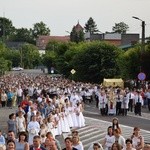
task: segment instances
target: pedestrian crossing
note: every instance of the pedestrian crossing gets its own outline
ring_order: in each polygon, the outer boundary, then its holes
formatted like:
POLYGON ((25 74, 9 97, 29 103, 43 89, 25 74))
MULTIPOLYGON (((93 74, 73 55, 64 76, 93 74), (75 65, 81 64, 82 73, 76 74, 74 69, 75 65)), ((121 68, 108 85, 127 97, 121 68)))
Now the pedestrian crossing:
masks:
MULTIPOLYGON (((111 123, 112 122, 103 121, 99 120, 86 117, 85 116, 86 122, 87 123, 85 127, 75 129, 77 130, 79 134, 80 140, 83 144, 84 148, 84 150, 87 150, 90 146, 92 143, 96 142, 100 142, 102 145, 105 136, 107 133, 107 129, 109 125, 110 127, 111 123)), ((122 134, 125 139, 130 138, 133 132, 133 127, 123 126, 125 125, 120 125, 122 130, 122 134)), ((141 131, 141 135, 144 137, 145 143, 150 143, 150 131, 142 130, 141 131)))

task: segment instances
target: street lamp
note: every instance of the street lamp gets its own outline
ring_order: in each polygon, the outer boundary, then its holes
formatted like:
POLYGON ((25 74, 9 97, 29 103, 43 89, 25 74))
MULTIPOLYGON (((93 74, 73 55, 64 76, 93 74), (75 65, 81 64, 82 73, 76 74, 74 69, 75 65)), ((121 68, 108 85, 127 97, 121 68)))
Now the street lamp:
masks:
POLYGON ((138 79, 141 81, 145 80, 146 76, 142 67, 143 57, 143 55, 145 51, 145 21, 144 21, 141 19, 135 16, 132 16, 132 18, 139 20, 142 22, 142 36, 141 49, 141 59, 140 57, 141 61, 140 72, 138 75, 138 79), (144 75, 144 79, 143 77, 144 75))
POLYGON ((137 17, 133 16, 131 17, 138 20, 140 20, 142 23, 142 44, 141 42, 142 46, 141 49, 143 53, 145 50, 145 21, 144 21, 141 19, 137 17))

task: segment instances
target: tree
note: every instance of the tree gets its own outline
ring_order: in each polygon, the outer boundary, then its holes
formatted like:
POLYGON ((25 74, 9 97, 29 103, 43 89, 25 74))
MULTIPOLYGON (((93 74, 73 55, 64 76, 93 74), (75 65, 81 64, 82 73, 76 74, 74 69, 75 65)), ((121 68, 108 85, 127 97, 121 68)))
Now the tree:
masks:
POLYGON ((4 75, 6 73, 4 72, 10 70, 11 65, 11 61, 7 60, 6 60, 2 57, 0 57, 0 63, 1 61, 0 66, 0 75, 4 75))
POLYGON ((0 17, 0 36, 1 40, 4 40, 2 41, 8 40, 10 36, 14 33, 15 29, 15 28, 12 23, 12 21, 6 18, 2 17, 0 17))
POLYGON ((33 36, 35 39, 40 35, 50 35, 50 30, 46 25, 46 24, 41 21, 40 23, 35 23, 32 31, 33 32, 33 36))
POLYGON ((92 42, 82 46, 79 47, 83 50, 81 50, 74 56, 71 62, 71 63, 73 67, 76 71, 76 78, 81 81, 89 82, 93 82, 98 83, 102 82, 104 78, 112 78, 118 75, 119 73, 118 67, 116 61, 116 59, 119 53, 119 51, 117 47, 102 42, 96 41, 97 42, 92 42))
POLYGON ((33 38, 32 31, 30 28, 29 30, 26 28, 18 28, 20 29, 15 29, 15 34, 13 34, 11 40, 17 42, 25 42, 33 44, 34 43, 33 38))
POLYGON ((55 62, 56 56, 57 56, 55 51, 46 51, 46 55, 45 53, 42 57, 42 62, 48 69, 49 74, 51 71, 51 67, 54 67, 55 66, 55 62))
POLYGON ((20 64, 25 68, 29 68, 31 69, 39 65, 40 61, 41 61, 39 52, 37 48, 37 47, 31 44, 24 44, 21 49, 20 52, 21 50, 20 56, 21 54, 23 64, 20 64))
POLYGON ((115 26, 112 27, 112 30, 113 32, 122 34, 127 32, 129 28, 129 26, 123 22, 119 22, 121 23, 115 23, 115 26))
POLYGON ((122 78, 127 79, 134 79, 136 78, 138 73, 140 70, 140 52, 139 48, 132 48, 125 52, 120 55, 117 60, 117 63, 119 67, 122 78))
POLYGON ((97 28, 97 26, 95 22, 91 16, 85 25, 85 27, 84 28, 86 33, 89 32, 91 34, 98 33, 99 31, 97 28))

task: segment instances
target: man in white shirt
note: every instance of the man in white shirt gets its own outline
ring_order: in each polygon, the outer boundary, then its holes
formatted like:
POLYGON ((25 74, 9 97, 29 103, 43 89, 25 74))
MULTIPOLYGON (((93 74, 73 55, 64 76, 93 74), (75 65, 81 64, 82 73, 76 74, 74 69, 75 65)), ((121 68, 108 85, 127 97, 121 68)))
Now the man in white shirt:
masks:
POLYGON ((17 90, 17 105, 20 105, 22 101, 23 97, 23 91, 20 85, 17 90))
POLYGON ((138 92, 137 90, 137 95, 135 95, 135 101, 134 99, 135 109, 134 111, 136 116, 138 113, 141 117, 141 108, 143 104, 143 100, 141 95, 139 90, 138 92))
POLYGON ((127 95, 127 99, 129 100, 128 109, 128 111, 131 111, 132 113, 133 109, 133 104, 134 96, 135 96, 131 90, 127 95))

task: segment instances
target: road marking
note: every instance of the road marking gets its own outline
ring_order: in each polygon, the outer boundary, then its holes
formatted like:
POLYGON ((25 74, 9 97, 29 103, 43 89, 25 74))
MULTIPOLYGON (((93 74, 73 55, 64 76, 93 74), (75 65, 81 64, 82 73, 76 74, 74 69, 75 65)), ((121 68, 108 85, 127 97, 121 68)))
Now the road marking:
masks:
MULTIPOLYGON (((106 121, 101 120, 93 118, 85 117, 86 125, 85 127, 75 129, 79 132, 80 139, 84 146, 84 149, 87 150, 90 146, 92 143, 96 142, 100 142, 102 144, 103 141, 106 134, 107 134, 107 130, 108 126, 112 125, 112 122, 106 121)), ((122 135, 123 135, 125 139, 130 138, 133 132, 133 127, 128 126, 120 124, 120 126, 122 130, 122 135)), ((144 137, 145 143, 149 143, 150 139, 150 131, 145 130, 141 129, 141 135, 144 137)), ((64 136, 72 135, 71 134, 71 133, 68 134, 64 136)))

